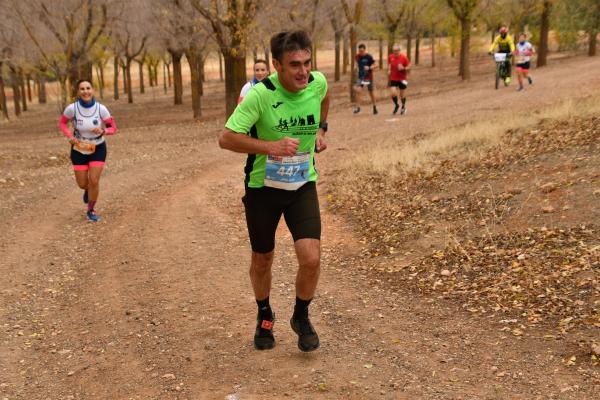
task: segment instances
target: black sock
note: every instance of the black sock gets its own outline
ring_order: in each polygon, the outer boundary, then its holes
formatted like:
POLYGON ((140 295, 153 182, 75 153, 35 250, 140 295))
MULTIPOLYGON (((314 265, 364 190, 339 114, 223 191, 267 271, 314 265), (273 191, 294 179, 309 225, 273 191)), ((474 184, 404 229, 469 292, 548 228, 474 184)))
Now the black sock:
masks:
POLYGON ((308 318, 308 308, 312 300, 313 299, 307 300, 303 300, 298 297, 296 297, 296 303, 294 309, 293 319, 304 319, 308 318))
POLYGON ((258 306, 258 313, 260 318, 263 319, 272 320, 273 318, 272 311, 269 302, 269 297, 265 298, 267 299, 260 300, 256 300, 256 302, 258 306))
POLYGON ((393 96, 392 99, 395 105, 398 106, 398 98, 397 96, 393 96))
POLYGON ((406 103, 406 99, 404 96, 402 99, 401 97, 402 107, 404 108, 406 103))

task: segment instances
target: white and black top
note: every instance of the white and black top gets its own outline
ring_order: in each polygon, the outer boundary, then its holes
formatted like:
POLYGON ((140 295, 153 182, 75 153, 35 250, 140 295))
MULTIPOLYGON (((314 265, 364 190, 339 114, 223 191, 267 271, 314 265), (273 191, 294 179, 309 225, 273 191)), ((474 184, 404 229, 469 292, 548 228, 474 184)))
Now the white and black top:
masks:
POLYGON ((93 128, 102 127, 102 122, 111 118, 110 113, 106 107, 93 99, 90 103, 84 103, 81 99, 67 106, 63 113, 65 117, 72 121, 74 129, 74 136, 78 139, 93 143, 97 145, 105 141, 103 134, 97 134, 93 132, 93 128))

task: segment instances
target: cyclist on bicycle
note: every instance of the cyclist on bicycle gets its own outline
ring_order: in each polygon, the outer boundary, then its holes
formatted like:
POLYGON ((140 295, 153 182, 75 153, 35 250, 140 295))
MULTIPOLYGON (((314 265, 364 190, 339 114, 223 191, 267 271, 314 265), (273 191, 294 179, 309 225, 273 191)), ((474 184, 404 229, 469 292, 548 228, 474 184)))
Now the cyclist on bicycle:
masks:
POLYGON ((507 54, 505 63, 507 72, 507 76, 505 78, 505 84, 509 84, 511 80, 511 63, 510 58, 515 50, 515 46, 513 38, 508 34, 508 27, 502 26, 499 30, 499 36, 496 37, 489 50, 489 55, 493 54, 494 50, 498 47, 498 53, 503 53, 507 54))

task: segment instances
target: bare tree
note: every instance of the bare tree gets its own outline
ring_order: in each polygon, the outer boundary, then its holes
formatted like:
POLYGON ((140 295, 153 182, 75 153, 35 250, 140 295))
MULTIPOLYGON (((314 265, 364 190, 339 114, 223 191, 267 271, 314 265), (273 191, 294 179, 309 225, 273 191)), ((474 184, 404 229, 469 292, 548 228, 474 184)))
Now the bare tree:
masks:
POLYGON ((478 5, 478 0, 447 0, 447 4, 451 8, 461 27, 461 31, 459 71, 459 75, 464 80, 470 79, 470 45, 471 29, 478 5))
POLYGON ((342 9, 337 3, 329 4, 328 11, 330 21, 334 34, 334 81, 337 82, 341 79, 341 50, 343 46, 343 42, 344 32, 348 24, 342 9))
POLYGON ((355 93, 353 89, 353 86, 356 73, 355 68, 355 62, 354 62, 356 54, 357 38, 357 28, 361 21, 363 12, 363 7, 364 3, 363 0, 356 0, 353 8, 351 3, 347 0, 340 0, 349 26, 350 56, 351 69, 350 70, 350 95, 351 101, 354 101, 355 93))
POLYGON ((311 36, 313 45, 311 51, 312 65, 314 69, 318 69, 317 62, 317 44, 315 36, 318 27, 317 23, 320 9, 320 0, 293 0, 288 15, 291 21, 301 29, 305 31, 311 36))
POLYGON ((553 4, 552 0, 543 0, 541 4, 541 16, 540 37, 540 41, 539 46, 536 67, 542 67, 547 65, 548 43, 548 39, 550 27, 550 16, 552 9, 553 4))
POLYGON ((49 66, 54 70, 61 67, 66 69, 66 75, 71 87, 70 96, 74 97, 76 93, 75 82, 83 76, 90 77, 92 70, 92 62, 89 58, 90 51, 97 42, 105 30, 107 22, 107 8, 105 2, 90 0, 66 0, 59 3, 55 3, 50 7, 42 0, 23 0, 18 3, 13 3, 17 15, 22 24, 35 46, 49 66), (42 44, 43 39, 54 39, 50 49, 62 52, 61 56, 57 57, 48 48, 42 44), (31 23, 31 15, 36 16, 39 23, 31 23), (57 63, 65 64, 59 66, 57 63))
POLYGON ((237 104, 239 91, 246 81, 246 45, 248 29, 252 24, 261 0, 213 0, 209 1, 191 0, 192 4, 198 11, 210 24, 216 41, 224 58, 225 74, 226 116, 231 115, 237 104))

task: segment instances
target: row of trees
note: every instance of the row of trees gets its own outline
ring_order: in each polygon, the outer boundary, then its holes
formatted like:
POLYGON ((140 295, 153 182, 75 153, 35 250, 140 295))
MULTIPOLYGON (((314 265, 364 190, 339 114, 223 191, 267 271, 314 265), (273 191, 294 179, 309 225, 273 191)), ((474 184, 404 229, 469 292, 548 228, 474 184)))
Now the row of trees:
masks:
POLYGON ((431 66, 436 64, 435 38, 449 37, 452 55, 459 53, 459 75, 464 79, 470 79, 471 36, 489 32, 491 40, 500 25, 508 25, 514 34, 528 27, 539 50, 537 65, 542 67, 547 61, 548 37, 551 29, 559 33, 558 37, 564 48, 572 48, 582 39, 588 40, 588 55, 596 55, 596 39, 600 24, 600 0, 304 0, 282 0, 274 3, 261 0, 130 0, 126 2, 115 0, 5 0, 0 7, 0 16, 4 22, 0 27, 0 108, 5 119, 9 117, 4 85, 12 89, 15 115, 27 109, 27 101, 31 102, 31 81, 41 103, 46 102, 46 82, 55 80, 60 88, 60 100, 63 105, 76 95, 75 82, 82 77, 96 76, 101 97, 106 89, 105 71, 112 62, 113 99, 118 99, 125 92, 128 102, 134 102, 132 70, 137 64, 140 93, 145 91, 145 79, 152 86, 158 85, 159 68, 161 64, 165 91, 172 83, 174 104, 183 104, 182 60, 189 64, 193 116, 201 117, 205 61, 210 52, 218 53, 226 96, 226 114, 230 114, 235 107, 239 90, 246 80, 246 61, 248 55, 269 57, 268 41, 271 35, 280 30, 299 28, 307 30, 314 38, 313 63, 318 68, 317 47, 322 40, 333 38, 335 51, 334 81, 340 80, 350 66, 350 83, 355 75, 353 60, 359 38, 379 40, 379 57, 383 60, 384 42, 389 48, 401 38, 406 41, 406 52, 418 65, 423 41, 427 40, 431 49, 431 66))

